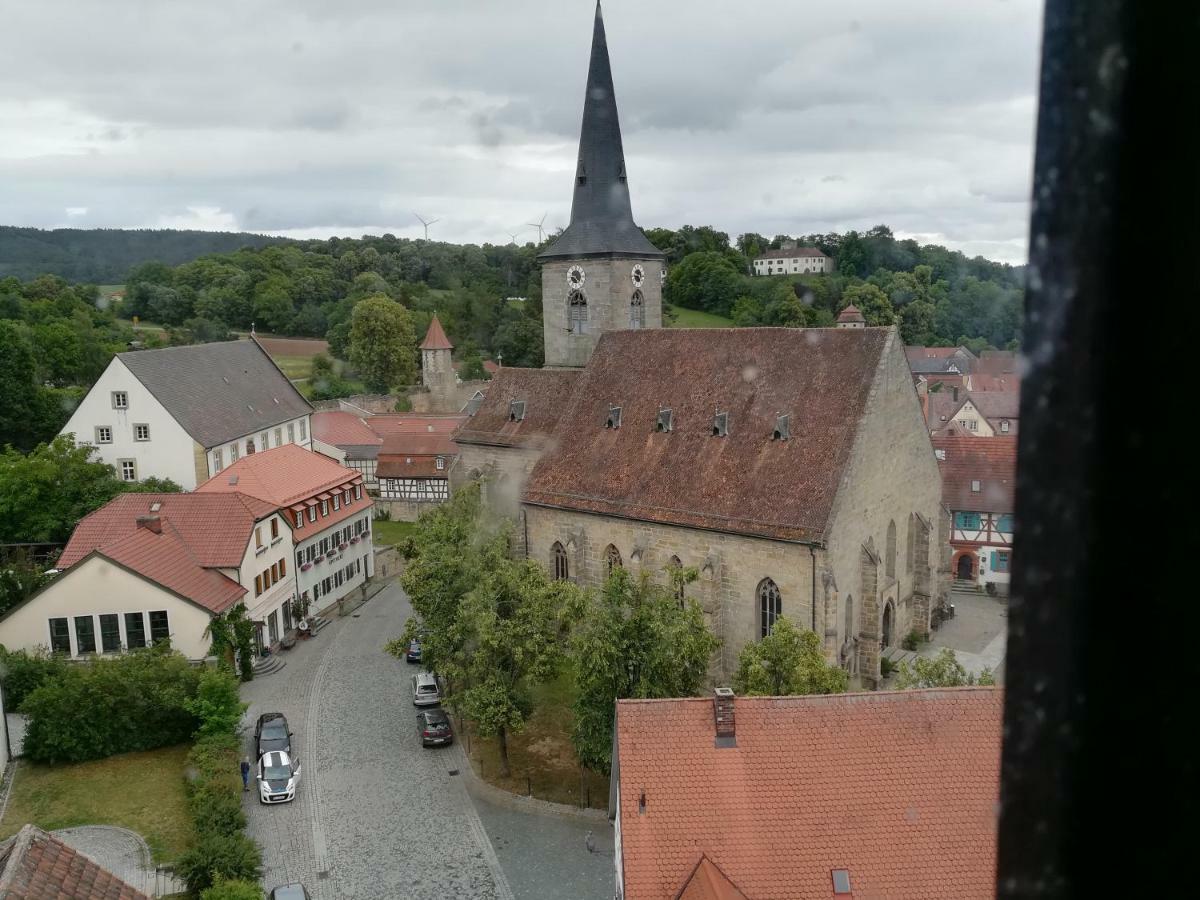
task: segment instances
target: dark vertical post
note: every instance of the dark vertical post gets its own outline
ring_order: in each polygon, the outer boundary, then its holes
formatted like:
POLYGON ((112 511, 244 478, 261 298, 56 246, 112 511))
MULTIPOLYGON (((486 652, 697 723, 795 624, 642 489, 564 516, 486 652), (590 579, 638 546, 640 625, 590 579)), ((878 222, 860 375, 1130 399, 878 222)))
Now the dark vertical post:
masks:
POLYGON ((1197 592, 1191 564, 1196 555, 1199 454, 1187 436, 1197 367, 1197 306, 1200 302, 1200 130, 1196 126, 1200 18, 1194 6, 1165 7, 1126 0, 1046 0, 1025 341, 1029 369, 1022 384, 1016 539, 1010 621, 998 860, 998 894, 1005 897, 1168 896, 1189 880, 1195 820, 1175 821, 1195 806, 1197 748, 1190 735, 1196 707, 1197 592))

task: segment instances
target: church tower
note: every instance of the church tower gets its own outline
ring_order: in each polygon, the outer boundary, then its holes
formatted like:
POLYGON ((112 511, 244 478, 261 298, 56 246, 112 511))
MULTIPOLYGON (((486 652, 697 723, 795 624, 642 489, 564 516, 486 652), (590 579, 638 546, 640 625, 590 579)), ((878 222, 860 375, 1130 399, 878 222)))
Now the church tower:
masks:
POLYGON ((541 253, 545 359, 546 367, 583 367, 587 362, 600 335, 611 330, 663 327, 661 294, 664 254, 654 247, 633 220, 619 123, 602 14, 597 2, 570 223, 559 239, 541 253))

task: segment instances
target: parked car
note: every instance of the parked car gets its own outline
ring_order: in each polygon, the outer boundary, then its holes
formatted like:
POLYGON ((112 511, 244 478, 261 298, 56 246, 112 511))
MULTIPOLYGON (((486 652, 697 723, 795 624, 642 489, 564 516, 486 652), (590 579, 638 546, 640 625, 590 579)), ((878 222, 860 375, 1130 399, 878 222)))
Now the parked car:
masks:
POLYGON ((424 710, 417 713, 418 732, 424 747, 440 745, 447 745, 453 742, 453 733, 449 718, 443 709, 439 708, 424 710))
POLYGON ((422 660, 422 646, 419 638, 412 638, 406 653, 406 661, 411 664, 419 664, 422 660))
POLYGON ((270 751, 262 756, 259 761, 257 776, 261 803, 266 804, 289 802, 295 798, 295 792, 301 773, 299 761, 292 758, 286 751, 270 751))
POLYGON ((292 884, 282 885, 273 889, 270 895, 270 900, 310 900, 310 896, 303 884, 299 883, 290 883, 292 884))
POLYGON ((256 723, 255 734, 256 757, 260 758, 265 754, 272 751, 281 751, 290 754, 292 749, 290 739, 293 735, 289 728, 287 720, 282 713, 273 712, 261 714, 256 723))
POLYGON ((411 677, 413 704, 419 707, 438 705, 441 698, 438 684, 435 676, 428 672, 421 672, 411 677))

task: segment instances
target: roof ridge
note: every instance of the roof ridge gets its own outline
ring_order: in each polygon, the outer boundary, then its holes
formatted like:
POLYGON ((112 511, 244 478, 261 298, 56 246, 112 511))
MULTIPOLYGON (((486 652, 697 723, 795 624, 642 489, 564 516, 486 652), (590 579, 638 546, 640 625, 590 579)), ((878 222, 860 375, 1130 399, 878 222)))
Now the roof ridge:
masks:
MULTIPOLYGON (((1003 685, 965 685, 952 687, 915 688, 902 690, 876 691, 851 691, 829 694, 757 695, 735 694, 735 700, 760 701, 776 701, 780 700, 810 703, 828 702, 833 703, 868 698, 889 702, 897 702, 916 696, 940 696, 944 694, 989 693, 1003 693, 1003 685)), ((711 704, 714 699, 710 696, 690 696, 671 698, 618 698, 617 702, 627 704, 665 704, 686 702, 711 704)))

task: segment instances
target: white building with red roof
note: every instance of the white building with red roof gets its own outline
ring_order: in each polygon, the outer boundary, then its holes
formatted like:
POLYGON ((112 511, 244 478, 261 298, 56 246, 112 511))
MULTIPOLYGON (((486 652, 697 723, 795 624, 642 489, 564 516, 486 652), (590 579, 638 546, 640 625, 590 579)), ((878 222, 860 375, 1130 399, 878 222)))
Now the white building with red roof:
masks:
POLYGON ((0 619, 0 642, 9 649, 47 647, 53 652, 76 658, 140 648, 169 637, 174 647, 193 660, 208 656, 210 643, 205 633, 211 619, 244 601, 252 617, 276 615, 276 640, 285 622, 279 612, 294 596, 290 529, 275 506, 244 494, 227 495, 128 493, 119 496, 80 521, 58 562, 60 573, 49 584, 0 619))
MULTIPOLYGON (((197 488, 197 495, 245 495, 280 511, 288 526, 295 567, 294 593, 302 608, 324 609, 364 585, 373 572, 373 546, 371 529, 372 501, 365 490, 363 476, 325 456, 293 445, 288 445, 242 458, 197 488)), ((264 571, 262 580, 254 582, 254 591, 262 589, 268 574, 264 571)), ((272 634, 270 627, 272 613, 267 613, 268 635, 272 634)))

